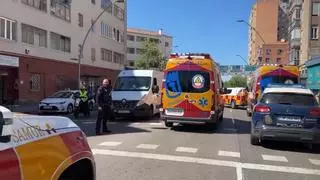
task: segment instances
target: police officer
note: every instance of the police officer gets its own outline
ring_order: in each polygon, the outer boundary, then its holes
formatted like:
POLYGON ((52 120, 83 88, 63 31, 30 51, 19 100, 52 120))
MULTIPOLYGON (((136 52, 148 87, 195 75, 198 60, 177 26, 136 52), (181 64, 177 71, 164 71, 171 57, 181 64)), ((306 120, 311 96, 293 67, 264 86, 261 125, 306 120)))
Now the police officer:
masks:
POLYGON ((88 93, 84 85, 82 85, 80 89, 80 98, 82 102, 82 106, 85 114, 88 115, 89 115, 88 99, 88 93))
POLYGON ((108 130, 107 125, 107 121, 110 120, 112 111, 111 108, 112 101, 111 94, 112 88, 110 84, 108 79, 104 79, 101 86, 98 89, 96 99, 97 97, 98 109, 98 116, 96 124, 96 133, 97 135, 101 135, 101 121, 103 121, 102 125, 103 133, 108 133, 112 132, 108 130))

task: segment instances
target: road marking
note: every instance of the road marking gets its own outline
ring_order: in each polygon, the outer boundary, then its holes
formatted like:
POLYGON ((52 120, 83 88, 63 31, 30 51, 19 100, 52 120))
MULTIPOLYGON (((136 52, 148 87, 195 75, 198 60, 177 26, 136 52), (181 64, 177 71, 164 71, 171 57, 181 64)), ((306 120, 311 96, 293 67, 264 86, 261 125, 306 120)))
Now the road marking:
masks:
POLYGON ((236 167, 237 180, 243 180, 243 175, 242 168, 240 167, 236 167))
POLYGON ((149 123, 149 125, 154 126, 162 126, 164 124, 160 123, 149 123))
MULTIPOLYGON (((230 161, 218 160, 193 157, 183 156, 167 155, 163 154, 143 153, 139 152, 117 151, 112 150, 96 149, 92 149, 93 154, 98 155, 105 155, 121 157, 127 157, 145 159, 159 160, 168 161, 180 162, 200 164, 210 165, 214 166, 231 167, 244 169, 257 170, 277 172, 290 173, 297 174, 320 175, 320 170, 314 169, 301 168, 297 167, 283 166, 269 165, 263 164, 245 163, 230 161)), ((237 174, 243 170, 238 169, 237 174)), ((241 176, 237 178, 241 178, 241 176)), ((240 180, 242 179, 237 179, 240 180)))
POLYGON ((320 160, 314 159, 309 159, 310 163, 314 164, 315 165, 320 165, 320 160))
POLYGON ((191 153, 195 153, 199 150, 197 148, 183 147, 177 147, 176 150, 178 152, 184 152, 191 153))
POLYGON ((238 152, 224 151, 219 151, 218 154, 220 156, 224 156, 233 157, 240 158, 240 153, 238 152))
POLYGON ((121 142, 117 142, 108 141, 104 142, 98 145, 101 146, 117 146, 123 143, 121 142))
POLYGON ((135 148, 144 149, 155 149, 159 147, 159 145, 151 144, 141 144, 139 145, 135 148))
POLYGON ((288 162, 287 158, 283 156, 279 156, 267 155, 262 154, 262 156, 263 160, 270 161, 275 161, 284 162, 288 162))

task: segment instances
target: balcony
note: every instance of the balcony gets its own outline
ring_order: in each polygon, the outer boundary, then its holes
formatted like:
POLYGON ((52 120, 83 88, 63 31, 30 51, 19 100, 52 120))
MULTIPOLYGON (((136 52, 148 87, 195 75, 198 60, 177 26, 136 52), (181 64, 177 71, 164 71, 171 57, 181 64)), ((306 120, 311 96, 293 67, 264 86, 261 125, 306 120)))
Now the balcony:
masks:
POLYGON ((295 7, 302 7, 302 0, 291 0, 288 7, 290 8, 288 9, 291 9, 295 7))
POLYGON ((296 47, 300 47, 301 43, 301 38, 294 38, 292 39, 291 39, 290 43, 290 47, 295 48, 296 47))
POLYGON ((295 19, 291 21, 289 25, 289 31, 290 33, 293 29, 298 28, 300 29, 301 25, 301 19, 293 18, 295 19))
POLYGON ((50 9, 50 13, 54 16, 69 22, 71 22, 71 6, 69 4, 57 2, 53 2, 55 3, 51 3, 50 9))

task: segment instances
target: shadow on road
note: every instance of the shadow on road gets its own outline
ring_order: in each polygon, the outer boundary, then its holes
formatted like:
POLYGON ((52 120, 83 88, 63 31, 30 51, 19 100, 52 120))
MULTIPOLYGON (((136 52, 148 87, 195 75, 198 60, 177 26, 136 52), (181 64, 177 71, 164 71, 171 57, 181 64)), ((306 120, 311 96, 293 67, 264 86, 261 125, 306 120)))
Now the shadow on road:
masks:
POLYGON ((305 153, 320 154, 320 147, 315 147, 312 149, 306 144, 294 142, 273 141, 272 141, 264 141, 262 144, 263 147, 266 148, 274 150, 285 151, 289 151, 305 153))

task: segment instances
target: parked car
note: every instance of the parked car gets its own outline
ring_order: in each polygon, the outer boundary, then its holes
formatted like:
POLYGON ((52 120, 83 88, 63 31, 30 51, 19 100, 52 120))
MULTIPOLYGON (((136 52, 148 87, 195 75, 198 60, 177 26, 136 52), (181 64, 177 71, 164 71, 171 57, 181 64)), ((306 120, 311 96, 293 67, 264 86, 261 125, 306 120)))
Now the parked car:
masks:
POLYGON ((94 180, 96 176, 96 168, 93 154, 88 144, 86 136, 74 122, 68 118, 55 116, 37 116, 25 115, 17 117, 7 108, 0 106, 0 180, 13 179, 18 180, 22 179, 29 180, 43 179, 62 180, 66 179, 71 180, 77 180, 81 179, 90 180, 94 180))
POLYGON ((300 142, 319 145, 320 143, 320 109, 314 95, 311 90, 295 85, 271 86, 266 88, 261 98, 255 106, 252 116, 251 129, 251 144, 257 145, 264 140, 279 140, 300 142))
MULTIPOLYGON (((55 93, 53 95, 46 98, 40 101, 39 106, 39 112, 42 113, 54 113, 52 112, 59 113, 69 113, 69 114, 73 113, 75 100, 74 98, 74 94, 77 93, 79 93, 79 90, 63 90, 55 93)), ((89 101, 89 106, 90 110, 92 110, 94 106, 95 102, 94 98, 91 98, 89 101)))

